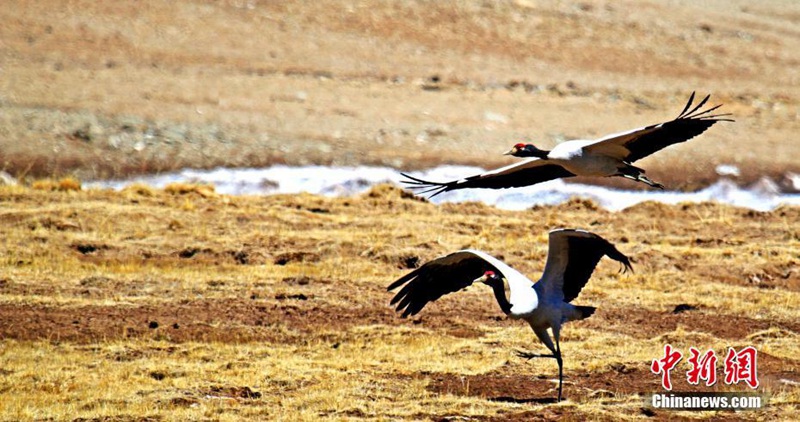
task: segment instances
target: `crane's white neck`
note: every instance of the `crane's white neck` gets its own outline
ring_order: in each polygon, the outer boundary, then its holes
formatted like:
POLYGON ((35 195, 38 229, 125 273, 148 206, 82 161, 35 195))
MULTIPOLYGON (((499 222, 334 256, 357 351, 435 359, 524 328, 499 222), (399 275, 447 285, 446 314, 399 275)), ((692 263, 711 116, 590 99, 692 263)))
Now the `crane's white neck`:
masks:
POLYGON ((510 293, 509 300, 511 306, 510 316, 519 316, 528 314, 534 311, 538 305, 538 296, 536 292, 533 288, 533 284, 529 279, 513 269, 509 268, 510 272, 506 271, 503 272, 508 283, 510 293))
MULTIPOLYGON (((505 313, 512 317, 520 317, 530 313, 538 307, 538 296, 533 287, 533 282, 516 270, 512 268, 503 262, 483 252, 475 250, 465 250, 484 259, 498 270, 506 281, 508 285, 509 296, 507 301, 505 300, 505 292, 494 291, 499 304, 505 313)), ((501 288, 504 286, 491 286, 495 289, 501 288)))

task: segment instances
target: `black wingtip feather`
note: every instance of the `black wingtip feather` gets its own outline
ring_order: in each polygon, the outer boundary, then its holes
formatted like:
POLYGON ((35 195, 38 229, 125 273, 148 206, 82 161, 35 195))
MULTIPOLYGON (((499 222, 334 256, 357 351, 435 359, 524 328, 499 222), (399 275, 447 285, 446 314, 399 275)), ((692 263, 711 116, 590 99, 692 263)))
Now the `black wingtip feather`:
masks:
POLYGON ((686 113, 681 117, 686 118, 691 118, 690 116, 703 106, 709 99, 710 98, 710 94, 708 94, 701 102, 690 111, 686 113))
POLYGON ((731 119, 720 119, 719 117, 729 116, 733 114, 729 113, 726 113, 714 115, 707 115, 722 106, 724 104, 719 104, 705 110, 699 111, 707 102, 710 98, 710 94, 706 95, 699 103, 692 108, 695 95, 695 92, 693 91, 685 107, 675 120, 703 120, 726 121, 734 121, 731 119))
POLYGON ((402 285, 408 281, 416 277, 417 271, 418 270, 415 270, 403 276, 397 280, 393 282, 387 287, 387 291, 390 291, 402 285))
POLYGON ((401 175, 410 180, 401 180, 402 183, 417 185, 427 185, 431 183, 432 182, 425 181, 421 179, 417 178, 401 172, 401 175))
POLYGON ((395 310, 399 312, 402 310, 406 310, 406 312, 409 308, 409 304, 411 303, 412 299, 411 295, 407 295, 403 296, 401 301, 396 306, 395 310))
POLYGON ((690 108, 695 96, 695 92, 694 90, 691 94, 689 99, 687 103, 681 113, 677 116, 678 119, 685 114, 688 109, 690 108))
POLYGON ((717 109, 723 105, 719 104, 713 107, 697 113, 693 115, 691 115, 691 113, 686 116, 688 118, 697 118, 705 114, 707 114, 717 109))
POLYGON ((440 189, 428 197, 431 199, 442 193, 446 192, 448 190, 447 187, 441 187, 440 189))
POLYGON ((405 173, 399 173, 403 176, 411 180, 409 181, 404 181, 404 182, 409 184, 428 185, 443 185, 446 183, 428 181, 426 180, 411 176, 405 173))
POLYGON ((714 122, 721 121, 735 122, 735 120, 733 119, 727 118, 723 118, 727 116, 732 116, 732 113, 722 113, 720 114, 711 115, 707 116, 704 116, 696 118, 697 120, 712 121, 714 122))
POLYGON ((438 195, 451 189, 452 182, 450 183, 437 182, 429 181, 415 177, 409 175, 401 172, 400 174, 410 180, 401 180, 401 182, 411 186, 406 187, 409 189, 418 189, 414 194, 423 195, 433 192, 433 194, 428 197, 430 199, 438 195))
POLYGON ((716 105, 707 109, 702 109, 710 99, 710 94, 705 96, 698 104, 693 103, 696 94, 693 90, 686 105, 678 117, 670 121, 646 127, 641 135, 626 141, 625 146, 630 152, 624 159, 631 163, 637 161, 671 145, 687 141, 701 134, 719 121, 734 122, 730 113, 722 113, 712 114, 722 106, 722 104, 716 105))
MULTIPOLYGON (((708 94, 702 101, 689 111, 687 111, 678 116, 679 119, 691 119, 691 115, 703 106, 708 100, 711 96, 711 94, 708 94)), ((691 102, 688 107, 687 108, 691 107, 691 102)))

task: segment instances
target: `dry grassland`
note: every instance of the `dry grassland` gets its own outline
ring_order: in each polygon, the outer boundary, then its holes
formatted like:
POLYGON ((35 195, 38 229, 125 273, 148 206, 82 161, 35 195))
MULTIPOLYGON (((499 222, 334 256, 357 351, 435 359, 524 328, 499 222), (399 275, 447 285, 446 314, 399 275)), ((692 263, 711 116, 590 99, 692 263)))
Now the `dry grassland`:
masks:
MULTIPOLYGON (((0 420, 152 421, 165 420, 473 419, 711 419, 800 420, 800 227, 800 209, 788 206, 764 213, 711 204, 669 206, 647 203, 613 214, 583 200, 513 213, 473 203, 436 206, 384 185, 354 199, 311 196, 229 197, 203 186, 173 185, 163 190, 134 185, 121 192, 81 190, 79 180, 161 172, 187 167, 331 164, 371 164, 413 170, 449 163, 491 167, 509 162, 499 154, 519 140, 532 139, 547 148, 564 139, 600 136, 676 116, 691 91, 710 94, 738 119, 640 162, 652 177, 673 188, 693 189, 716 180, 715 165, 737 164, 742 185, 766 175, 780 181, 788 172, 800 173, 800 118, 800 4, 793 1, 480 1, 153 1, 21 0, 0 7, 0 168, 29 182, 26 186, 0 187, 0 420), (567 401, 554 405, 556 363, 516 359, 513 349, 542 350, 527 326, 504 319, 489 293, 478 286, 430 305, 418 318, 403 321, 388 308, 387 284, 419 263, 466 246, 486 250, 535 278, 545 265, 547 231, 559 227, 583 228, 602 234, 635 260, 635 273, 619 274, 617 265, 603 261, 576 302, 600 308, 592 318, 568 325, 563 332, 567 401), (755 346, 759 351, 759 378, 769 406, 757 412, 672 412, 647 408, 643 397, 661 388, 648 366, 668 342, 681 349, 755 346), (682 303, 695 309, 673 314, 682 303)), ((675 371, 677 390, 745 391, 746 387, 690 388, 675 371)))
MULTIPOLYGON (((502 211, 475 203, 435 206, 389 186, 379 186, 361 197, 332 199, 308 195, 257 197, 220 196, 207 187, 173 186, 164 191, 136 185, 121 192, 0 187, 0 420, 242 420, 397 419, 512 420, 516 419, 615 420, 647 417, 657 420, 708 418, 721 419, 798 420, 800 399, 800 260, 800 209, 786 207, 764 213, 711 204, 661 205, 648 202, 614 214, 583 200, 518 212, 502 211), (600 308, 589 320, 569 324, 563 332, 567 401, 554 405, 556 364, 549 361, 522 361, 512 349, 543 350, 527 326, 504 318, 488 292, 479 285, 431 304, 419 317, 404 321, 391 311, 385 286, 415 264, 462 247, 478 248, 499 256, 535 279, 544 266, 548 230, 559 227, 583 227, 605 236, 634 259, 635 273, 620 274, 616 263, 603 261, 576 302, 600 308), (672 412, 645 407, 645 394, 660 390, 659 378, 649 372, 649 361, 662 355, 666 341, 686 353, 689 346, 722 350, 753 345, 759 350, 759 391, 769 398, 768 406, 758 412, 672 412), (695 306, 694 310, 672 313, 680 303, 695 306)), ((746 386, 689 387, 679 368, 672 374, 677 391, 749 391, 746 386)))
POLYGON ((779 182, 787 172, 800 173, 800 144, 794 140, 800 131, 800 4, 791 0, 757 2, 743 0, 681 1, 527 0, 503 1, 267 1, 245 0, 160 2, 156 1, 21 0, 0 9, 0 168, 18 176, 47 177, 72 174, 84 180, 195 167, 327 164, 344 165, 375 164, 410 170, 452 163, 492 167, 510 162, 500 154, 518 141, 530 139, 548 148, 565 139, 597 137, 676 117, 692 90, 710 94, 738 119, 735 124, 718 125, 701 137, 641 161, 652 177, 676 189, 694 189, 716 180, 715 165, 736 164, 743 170, 738 182, 749 184, 766 174, 779 182))

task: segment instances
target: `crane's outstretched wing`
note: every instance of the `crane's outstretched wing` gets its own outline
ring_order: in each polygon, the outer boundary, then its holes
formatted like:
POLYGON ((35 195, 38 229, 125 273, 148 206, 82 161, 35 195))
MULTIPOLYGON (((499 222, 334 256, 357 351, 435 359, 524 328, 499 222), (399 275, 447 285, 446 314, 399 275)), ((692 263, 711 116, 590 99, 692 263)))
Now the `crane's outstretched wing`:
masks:
POLYGON ((698 111, 709 99, 710 95, 706 96, 701 102, 692 108, 695 95, 693 91, 683 111, 674 120, 607 136, 583 148, 593 152, 606 153, 629 163, 639 160, 673 144, 684 142, 700 134, 719 121, 735 121, 725 117, 731 115, 730 113, 720 114, 709 114, 723 105, 720 104, 702 111, 698 111))
POLYGON ((432 193, 430 199, 444 192, 460 189, 471 188, 481 188, 500 189, 527 186, 559 178, 576 176, 559 165, 535 157, 521 162, 462 179, 449 182, 431 182, 400 173, 408 179, 401 182, 411 185, 409 189, 422 189, 418 194, 432 193))
POLYGON ((633 270, 629 258, 617 250, 615 246, 601 237, 593 233, 581 230, 566 229, 550 231, 548 255, 543 275, 538 288, 557 295, 559 291, 563 291, 563 302, 570 302, 575 299, 586 284, 600 259, 605 255, 625 265, 622 271, 633 270))
POLYGON ((491 270, 506 278, 510 276, 522 276, 518 272, 497 259, 483 252, 474 250, 461 250, 428 262, 397 280, 387 287, 387 291, 403 286, 390 302, 390 306, 397 304, 396 309, 404 317, 417 314, 428 303, 436 300, 444 295, 466 288, 487 271, 491 270))

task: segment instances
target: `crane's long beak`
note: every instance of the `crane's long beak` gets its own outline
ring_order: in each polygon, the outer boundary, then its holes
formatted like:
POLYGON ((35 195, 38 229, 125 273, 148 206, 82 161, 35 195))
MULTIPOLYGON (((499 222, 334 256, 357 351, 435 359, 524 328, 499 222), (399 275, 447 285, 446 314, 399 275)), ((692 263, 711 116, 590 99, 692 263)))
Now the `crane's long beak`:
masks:
POLYGON ((512 149, 504 153, 503 155, 514 155, 517 151, 518 153, 518 149, 517 147, 513 147, 512 149))
POLYGON ((482 276, 474 280, 473 283, 478 283, 478 282, 486 284, 488 284, 488 281, 489 277, 485 275, 482 276))

